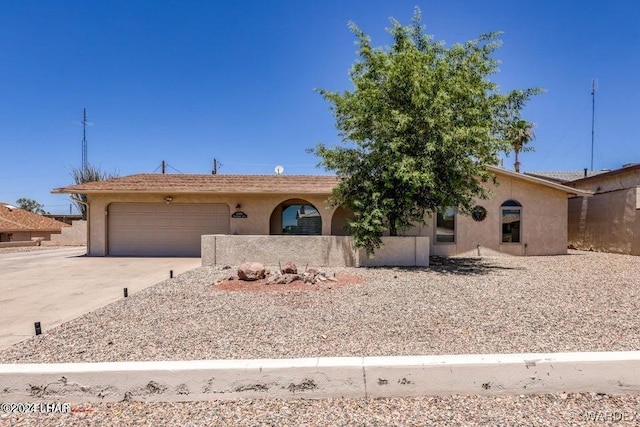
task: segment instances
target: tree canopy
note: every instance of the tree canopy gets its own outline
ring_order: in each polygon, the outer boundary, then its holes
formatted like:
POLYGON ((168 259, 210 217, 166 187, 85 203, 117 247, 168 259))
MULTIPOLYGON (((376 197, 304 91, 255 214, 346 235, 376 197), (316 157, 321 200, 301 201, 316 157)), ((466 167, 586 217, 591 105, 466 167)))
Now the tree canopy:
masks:
POLYGON ((512 91, 503 95, 488 77, 497 72, 498 61, 492 55, 500 45, 499 33, 484 34, 473 40, 447 47, 424 32, 420 11, 416 9, 411 25, 404 26, 392 18, 389 30, 394 43, 388 48, 375 48, 367 35, 351 22, 350 27, 357 39, 359 57, 351 69, 350 77, 354 87, 352 91, 334 92, 322 89, 317 90, 331 105, 342 144, 330 147, 320 142, 310 151, 321 158, 319 165, 337 174, 342 180, 333 192, 332 204, 343 205, 354 212, 349 228, 357 246, 365 248, 370 254, 380 247, 382 233, 396 235, 417 222, 424 222, 425 213, 452 207, 468 213, 475 198, 487 198, 487 193, 481 181, 493 178, 485 166, 498 163, 498 154, 512 148, 506 137, 506 130, 511 122, 519 118, 521 110, 531 96, 541 91, 537 88, 512 91))
POLYGON ((50 213, 44 210, 44 205, 40 204, 36 200, 27 198, 19 198, 16 202, 19 208, 38 214, 44 215, 50 213))

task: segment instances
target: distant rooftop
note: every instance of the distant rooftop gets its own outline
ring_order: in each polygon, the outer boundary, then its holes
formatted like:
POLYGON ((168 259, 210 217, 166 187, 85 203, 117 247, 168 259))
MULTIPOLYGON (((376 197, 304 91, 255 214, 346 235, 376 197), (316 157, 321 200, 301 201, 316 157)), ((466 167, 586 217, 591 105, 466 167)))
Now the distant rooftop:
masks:
POLYGON ((609 172, 609 170, 592 171, 587 171, 586 176, 584 170, 582 171, 551 171, 529 172, 525 172, 525 176, 526 175, 548 180, 562 184, 580 179, 597 175, 604 173, 609 172))
POLYGON ((0 202, 0 231, 5 232, 34 231, 55 231, 60 232, 61 228, 69 226, 66 224, 23 209, 18 208, 10 204, 0 202))
POLYGON ((544 171, 538 172, 526 172, 525 175, 531 176, 548 180, 562 184, 568 183, 580 180, 586 180, 593 177, 604 174, 615 174, 640 168, 640 163, 626 163, 621 168, 612 170, 610 169, 604 169, 597 171, 570 171, 548 172, 544 171))

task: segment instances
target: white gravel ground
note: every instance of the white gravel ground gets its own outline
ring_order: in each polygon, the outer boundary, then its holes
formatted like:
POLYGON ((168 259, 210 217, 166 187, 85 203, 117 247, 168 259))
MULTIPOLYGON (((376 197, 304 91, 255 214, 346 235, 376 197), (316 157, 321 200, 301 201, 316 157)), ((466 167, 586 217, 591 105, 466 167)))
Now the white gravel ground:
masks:
POLYGON ((53 329, 0 352, 0 362, 5 363, 271 358, 286 358, 324 356, 357 356, 640 350, 640 257, 573 251, 568 256, 449 259, 435 260, 429 269, 343 269, 366 278, 366 284, 322 291, 219 292, 210 285, 230 271, 209 267, 195 269, 53 329))
POLYGON ((72 414, 0 415, 0 425, 15 426, 176 426, 194 427, 215 426, 573 426, 638 425, 640 421, 640 396, 612 396, 592 394, 554 394, 533 396, 457 396, 392 399, 337 399, 315 400, 250 400, 174 403, 143 403, 139 402, 107 403, 88 405, 72 405, 72 414))
MULTIPOLYGON (((567 256, 518 258, 436 259, 429 269, 342 269, 367 279, 364 285, 320 291, 276 291, 253 293, 214 290, 210 285, 230 272, 216 268, 195 269, 0 352, 0 363, 61 362, 135 360, 183 360, 229 358, 279 358, 317 356, 352 356, 629 350, 640 350, 640 257, 573 251, 567 256)), ((610 396, 586 393, 527 396, 455 396, 393 399, 265 400, 220 401, 164 404, 132 402, 72 405, 91 409, 69 415, 0 415, 0 426, 146 426, 177 425, 190 426, 235 425, 267 426, 364 425, 640 425, 640 395, 610 396)))

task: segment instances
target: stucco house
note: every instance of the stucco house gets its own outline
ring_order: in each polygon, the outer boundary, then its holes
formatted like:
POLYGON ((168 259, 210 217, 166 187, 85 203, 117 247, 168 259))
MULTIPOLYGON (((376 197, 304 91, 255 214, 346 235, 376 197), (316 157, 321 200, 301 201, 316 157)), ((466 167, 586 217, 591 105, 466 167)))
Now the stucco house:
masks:
POLYGON ((29 242, 35 240, 51 240, 51 234, 60 234, 63 228, 68 227, 67 224, 46 217, 14 206, 6 203, 0 203, 0 243, 19 242, 29 242))
MULTIPOLYGON (((350 212, 342 207, 329 207, 326 200, 339 180, 333 176, 149 174, 140 174, 54 189, 52 193, 85 193, 89 202, 88 254, 94 256, 200 256, 202 235, 302 235, 345 236, 350 212)), ((418 225, 404 235, 430 237, 430 254, 449 256, 482 254, 535 255, 564 254, 567 249, 567 195, 587 195, 591 193, 556 183, 494 167, 489 167, 500 185, 486 184, 493 195, 487 200, 480 200, 473 216, 459 215, 451 208, 426 218, 426 225, 418 225)))

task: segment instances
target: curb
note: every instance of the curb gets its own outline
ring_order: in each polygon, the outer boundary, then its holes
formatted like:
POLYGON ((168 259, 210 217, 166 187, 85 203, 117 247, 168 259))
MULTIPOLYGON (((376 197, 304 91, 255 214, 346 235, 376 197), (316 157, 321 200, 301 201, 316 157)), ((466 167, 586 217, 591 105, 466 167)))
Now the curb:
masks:
POLYGON ((640 351, 624 352, 544 353, 422 356, 356 357, 331 357, 288 359, 120 362, 49 364, 0 364, 0 401, 15 402, 54 400, 71 403, 131 400, 165 402, 219 400, 245 398, 313 399, 342 397, 351 398, 403 397, 431 395, 486 395, 541 394, 561 392, 594 392, 610 394, 640 393, 640 351))

